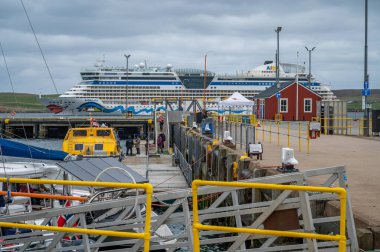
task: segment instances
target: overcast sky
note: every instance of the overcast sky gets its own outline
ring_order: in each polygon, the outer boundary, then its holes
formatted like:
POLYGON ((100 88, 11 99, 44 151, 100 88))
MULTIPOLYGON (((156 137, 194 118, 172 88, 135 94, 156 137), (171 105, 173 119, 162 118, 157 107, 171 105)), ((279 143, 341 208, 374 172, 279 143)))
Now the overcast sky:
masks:
MULTIPOLYGON (((308 54, 304 47, 317 47, 312 55, 312 74, 321 81, 327 84, 331 84, 333 89, 362 88, 364 67, 364 0, 285 0, 281 1, 203 0, 124 0, 23 0, 27 9, 60 94, 80 82, 79 72, 84 68, 92 67, 97 60, 104 55, 108 66, 125 66, 124 54, 131 54, 130 65, 137 64, 146 60, 149 66, 164 66, 170 63, 175 68, 203 68, 204 54, 208 52, 208 70, 222 74, 226 73, 233 74, 237 71, 246 71, 260 65, 266 60, 273 60, 276 48, 276 34, 273 30, 278 26, 282 26, 283 30, 280 34, 280 62, 296 63, 296 52, 299 51, 299 63, 308 65, 308 54)), ((55 93, 54 87, 51 81, 19 0, 1 0, 0 17, 0 40, 3 46, 16 92, 55 93)), ((380 88, 380 0, 369 0, 369 62, 370 88, 380 88)), ((0 63, 0 92, 12 91, 2 57, 0 63)))

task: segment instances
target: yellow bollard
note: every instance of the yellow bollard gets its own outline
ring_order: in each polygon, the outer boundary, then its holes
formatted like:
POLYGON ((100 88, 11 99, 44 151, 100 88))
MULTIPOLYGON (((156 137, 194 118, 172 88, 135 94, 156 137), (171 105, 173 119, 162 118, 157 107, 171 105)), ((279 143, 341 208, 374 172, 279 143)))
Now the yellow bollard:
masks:
POLYGON ((290 148, 290 122, 288 122, 288 133, 287 131, 288 139, 288 148, 290 148))
POLYGON ((301 153, 301 122, 299 122, 298 125, 298 136, 299 142, 298 140, 299 144, 298 142, 299 146, 299 150, 301 153))
POLYGON ((233 172, 233 179, 236 180, 237 180, 238 176, 237 170, 238 166, 238 164, 235 160, 235 163, 234 161, 232 166, 233 172))

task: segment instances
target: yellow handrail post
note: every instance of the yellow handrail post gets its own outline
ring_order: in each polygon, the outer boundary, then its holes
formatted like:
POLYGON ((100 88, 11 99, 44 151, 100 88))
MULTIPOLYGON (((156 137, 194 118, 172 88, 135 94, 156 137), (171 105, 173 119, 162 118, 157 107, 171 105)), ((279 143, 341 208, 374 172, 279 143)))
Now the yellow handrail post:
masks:
POLYGON ((340 198, 340 219, 341 217, 340 226, 340 234, 339 248, 339 252, 345 252, 346 250, 346 238, 345 234, 346 228, 346 222, 341 220, 345 220, 346 218, 346 204, 347 192, 342 187, 342 189, 339 194, 340 198))
POLYGON ((200 252, 200 243, 199 230, 196 226, 198 223, 199 222, 198 217, 198 194, 197 196, 198 185, 193 181, 192 185, 192 189, 193 207, 193 250, 195 252, 200 252))
POLYGON ((310 122, 308 122, 307 127, 307 133, 306 131, 307 135, 307 154, 310 154, 310 132, 309 134, 310 130, 310 122))
POLYGON ((290 148, 290 122, 288 122, 288 128, 287 132, 288 138, 288 148, 290 148))
POLYGON ((144 248, 144 252, 149 252, 150 250, 150 230, 151 224, 152 201, 153 187, 151 184, 147 184, 146 191, 146 218, 145 222, 144 248))
POLYGON ((265 129, 264 131, 265 127, 265 121, 263 121, 262 124, 262 142, 266 141, 265 140, 265 129))
POLYGON ((301 153, 301 122, 299 122, 298 125, 298 139, 299 141, 298 142, 299 146, 299 150, 301 153))
POLYGON ((363 135, 362 134, 361 131, 362 133, 362 129, 364 133, 363 124, 364 126, 364 122, 362 118, 359 119, 359 124, 358 128, 359 136, 363 135))
POLYGON ((328 128, 327 123, 327 119, 325 116, 324 121, 324 134, 327 135, 328 128))
POLYGON ((272 131, 272 124, 270 120, 269 122, 269 143, 271 143, 272 135, 271 137, 272 131))

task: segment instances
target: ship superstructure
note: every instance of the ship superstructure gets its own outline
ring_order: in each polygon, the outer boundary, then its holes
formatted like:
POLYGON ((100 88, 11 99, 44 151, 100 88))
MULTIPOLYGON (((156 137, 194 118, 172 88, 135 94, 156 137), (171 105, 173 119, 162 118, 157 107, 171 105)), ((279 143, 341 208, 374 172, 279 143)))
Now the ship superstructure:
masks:
MULTIPOLYGON (((149 102, 155 99, 202 99, 205 93, 208 100, 220 100, 230 96, 236 90, 249 99, 253 99, 253 97, 270 86, 275 85, 275 64, 270 61, 251 70, 233 75, 220 75, 207 71, 205 76, 204 71, 195 69, 173 69, 171 65, 164 67, 147 67, 143 62, 128 70, 128 77, 126 68, 112 67, 106 67, 99 63, 93 69, 86 69, 81 72, 82 81, 63 94, 56 100, 44 100, 44 104, 54 113, 62 113, 77 114, 83 112, 124 113, 129 110, 135 113, 148 113, 153 109, 149 102), (128 102, 128 108, 125 107, 128 102)), ((305 85, 309 84, 304 66, 282 63, 280 67, 280 81, 295 81, 297 72, 299 82, 305 85)), ((336 98, 328 86, 323 85, 312 77, 310 88, 321 95, 324 100, 332 100, 336 98)))

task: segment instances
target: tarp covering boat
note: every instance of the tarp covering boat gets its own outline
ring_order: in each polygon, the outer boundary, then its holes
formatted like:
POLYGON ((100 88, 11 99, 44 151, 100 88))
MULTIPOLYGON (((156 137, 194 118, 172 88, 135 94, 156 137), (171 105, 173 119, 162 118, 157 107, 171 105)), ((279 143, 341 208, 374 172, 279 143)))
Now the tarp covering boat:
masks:
POLYGON ((19 157, 36 159, 53 160, 64 160, 69 154, 65 152, 57 150, 51 150, 21 143, 1 138, 0 139, 0 155, 6 156, 19 157))
POLYGON ((49 177, 49 175, 58 174, 59 167, 53 164, 42 163, 32 162, 0 162, 0 177, 11 177, 32 178, 36 178, 49 177))
POLYGON ((117 159, 110 157, 107 158, 88 158, 78 161, 61 162, 55 163, 60 167, 78 179, 84 181, 114 182, 134 183, 130 176, 133 176, 134 181, 137 183, 145 183, 149 181, 129 167, 120 162, 117 159))

